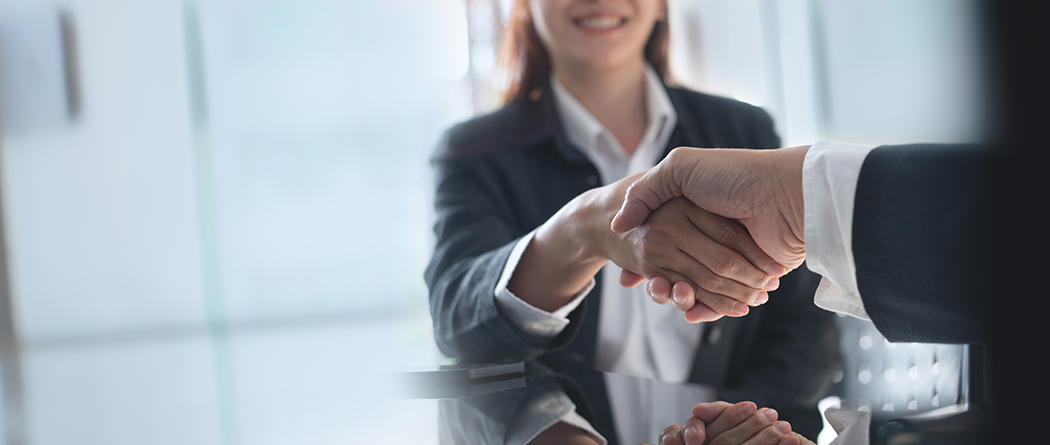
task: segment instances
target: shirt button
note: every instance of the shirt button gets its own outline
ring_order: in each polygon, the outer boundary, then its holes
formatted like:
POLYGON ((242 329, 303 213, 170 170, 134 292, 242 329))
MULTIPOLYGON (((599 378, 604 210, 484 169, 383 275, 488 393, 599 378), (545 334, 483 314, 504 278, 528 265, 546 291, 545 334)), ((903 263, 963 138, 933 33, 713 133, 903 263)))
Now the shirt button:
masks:
POLYGON ((593 175, 589 175, 587 179, 587 184, 593 186, 597 184, 598 180, 597 176, 593 175))
POLYGON ((719 326, 713 326, 707 335, 706 339, 708 344, 712 346, 716 345, 721 341, 723 334, 723 329, 719 326))

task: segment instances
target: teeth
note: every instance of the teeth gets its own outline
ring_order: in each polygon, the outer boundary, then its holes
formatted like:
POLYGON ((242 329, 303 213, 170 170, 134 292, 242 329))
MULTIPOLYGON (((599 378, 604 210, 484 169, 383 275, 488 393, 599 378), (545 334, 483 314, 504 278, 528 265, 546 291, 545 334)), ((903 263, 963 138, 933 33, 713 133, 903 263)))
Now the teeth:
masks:
POLYGON ((606 29, 615 27, 620 25, 622 21, 621 18, 613 17, 593 17, 579 20, 582 27, 596 29, 606 29))

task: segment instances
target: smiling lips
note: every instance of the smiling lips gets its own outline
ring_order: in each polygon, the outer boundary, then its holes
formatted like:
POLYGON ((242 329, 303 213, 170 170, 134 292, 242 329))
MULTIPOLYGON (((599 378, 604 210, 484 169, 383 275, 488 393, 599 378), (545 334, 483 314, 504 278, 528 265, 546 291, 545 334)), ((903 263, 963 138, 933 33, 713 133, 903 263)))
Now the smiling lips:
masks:
POLYGON ((574 23, 586 31, 606 31, 621 27, 623 25, 627 22, 626 17, 603 15, 599 16, 593 16, 576 19, 575 18, 574 23))

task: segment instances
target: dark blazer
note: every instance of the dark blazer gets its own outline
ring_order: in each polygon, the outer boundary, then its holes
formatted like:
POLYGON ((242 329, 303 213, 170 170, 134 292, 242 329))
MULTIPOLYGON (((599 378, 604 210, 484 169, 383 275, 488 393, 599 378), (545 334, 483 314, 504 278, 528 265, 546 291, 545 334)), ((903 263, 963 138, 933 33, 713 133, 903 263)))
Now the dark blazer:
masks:
MULTIPOLYGON (((494 299, 494 289, 514 244, 579 194, 599 185, 598 171, 565 137, 550 94, 546 92, 536 101, 518 101, 497 111, 454 126, 444 136, 433 159, 436 184, 436 248, 426 272, 435 336, 441 351, 450 356, 473 361, 534 357, 550 365, 592 366, 597 337, 601 279, 579 307, 569 315, 570 325, 545 348, 528 342, 499 314, 494 299)), ((825 393, 838 363, 838 333, 831 314, 814 307, 812 300, 819 277, 802 268, 781 279, 781 288, 771 294, 769 302, 742 318, 726 318, 709 324, 696 354, 690 381, 735 389, 719 395, 727 400, 750 400, 782 410, 807 406, 820 427, 814 404, 825 393)), ((780 146, 770 118, 759 108, 729 99, 669 87, 667 92, 679 118, 666 151, 676 146, 770 148, 780 146)))
POLYGON ((853 246, 859 290, 867 312, 880 332, 892 342, 976 343, 988 340, 988 323, 985 316, 990 306, 986 296, 988 271, 987 202, 985 196, 987 181, 985 167, 990 160, 985 149, 976 146, 926 145, 877 146, 865 159, 858 179, 853 220, 853 246))

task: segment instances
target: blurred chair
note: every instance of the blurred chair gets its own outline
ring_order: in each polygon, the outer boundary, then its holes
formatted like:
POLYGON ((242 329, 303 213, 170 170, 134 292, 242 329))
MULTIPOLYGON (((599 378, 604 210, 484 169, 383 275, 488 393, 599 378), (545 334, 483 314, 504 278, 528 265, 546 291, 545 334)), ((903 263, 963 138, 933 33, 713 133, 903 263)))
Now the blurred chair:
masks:
POLYGON ((842 369, 836 374, 832 393, 840 398, 842 407, 869 411, 872 415, 872 444, 921 444, 970 442, 986 414, 975 389, 980 378, 972 373, 981 366, 980 347, 957 345, 913 343, 892 343, 882 336, 871 322, 841 315, 837 320, 841 334, 840 338, 843 361, 842 369))

